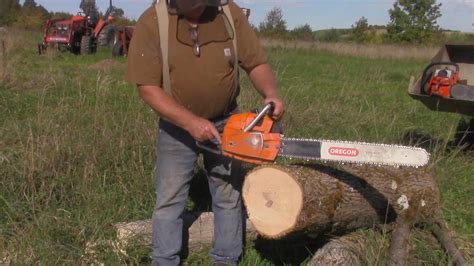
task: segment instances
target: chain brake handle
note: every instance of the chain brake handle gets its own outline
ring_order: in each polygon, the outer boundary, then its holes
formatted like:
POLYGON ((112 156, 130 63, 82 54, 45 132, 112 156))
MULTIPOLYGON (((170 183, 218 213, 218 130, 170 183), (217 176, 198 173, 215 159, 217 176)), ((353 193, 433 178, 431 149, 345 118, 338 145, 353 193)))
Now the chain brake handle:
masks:
POLYGON ((268 115, 272 113, 274 109, 274 104, 275 103, 271 102, 267 104, 266 104, 263 109, 259 112, 257 114, 255 118, 244 128, 244 132, 249 132, 262 120, 265 115, 268 115))

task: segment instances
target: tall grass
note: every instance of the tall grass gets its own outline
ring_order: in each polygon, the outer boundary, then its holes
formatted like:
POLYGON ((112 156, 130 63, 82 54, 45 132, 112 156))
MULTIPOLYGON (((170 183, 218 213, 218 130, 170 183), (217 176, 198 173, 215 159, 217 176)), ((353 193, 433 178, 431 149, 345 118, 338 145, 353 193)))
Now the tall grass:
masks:
POLYGON ((371 58, 400 59, 406 59, 429 60, 435 55, 438 50, 436 47, 426 47, 411 45, 378 44, 362 44, 343 42, 332 42, 310 41, 293 40, 273 39, 266 38, 261 41, 262 45, 266 47, 277 47, 289 49, 308 49, 320 51, 325 51, 340 55, 359 56, 371 58))
MULTIPOLYGON (((8 65, 12 81, 0 85, 0 254, 18 264, 67 264, 103 262, 107 264, 132 264, 149 263, 148 248, 138 247, 127 250, 127 255, 117 254, 110 242, 115 237, 112 224, 149 218, 153 207, 154 195, 152 179, 157 116, 138 99, 134 86, 123 82, 124 60, 110 61, 110 51, 102 49, 96 55, 80 57, 65 53, 52 52, 45 56, 36 55, 36 43, 40 35, 15 32, 17 43, 13 42, 8 51, 8 65)), ((420 142, 420 136, 429 138, 434 157, 431 167, 436 171, 442 194, 444 214, 468 251, 474 250, 469 244, 474 241, 473 186, 473 157, 451 144, 460 117, 456 115, 430 112, 407 96, 405 91, 410 76, 419 73, 425 64, 425 60, 387 59, 373 59, 355 56, 343 56, 318 50, 270 48, 268 54, 278 78, 287 110, 282 122, 285 135, 292 136, 356 140, 395 143, 420 142)), ((241 265, 261 265, 306 263, 313 250, 303 244, 294 247, 288 242, 261 242, 249 243, 241 265)), ((429 264, 434 263, 444 254, 439 247, 415 236, 415 257, 429 264), (432 252, 425 256, 428 246, 432 252)), ((261 100, 244 77, 240 101, 242 110, 250 110, 261 105, 261 100)), ((188 264, 197 265, 209 263, 206 250, 189 255, 188 264)), ((383 251, 375 244, 368 251, 376 262, 383 261, 383 251)), ((386 241, 374 235, 374 243, 386 241)))

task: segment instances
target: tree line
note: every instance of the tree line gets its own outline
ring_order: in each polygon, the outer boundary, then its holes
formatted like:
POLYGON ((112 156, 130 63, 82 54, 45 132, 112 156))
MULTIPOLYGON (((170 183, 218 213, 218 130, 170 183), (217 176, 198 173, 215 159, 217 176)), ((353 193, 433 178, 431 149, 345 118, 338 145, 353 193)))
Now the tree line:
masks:
MULTIPOLYGON (((367 18, 362 17, 354 23, 350 29, 332 29, 320 31, 315 33, 309 24, 298 26, 291 30, 288 29, 286 22, 283 17, 283 13, 281 8, 275 7, 267 13, 265 19, 255 28, 261 36, 267 37, 329 41, 351 41, 361 43, 405 43, 428 44, 435 44, 446 41, 446 37, 437 22, 441 15, 440 9, 442 4, 434 0, 396 0, 393 5, 388 11, 390 18, 388 25, 369 25, 367 18)), ((464 34, 461 38, 474 41, 474 35, 470 34, 464 34)))
MULTIPOLYGON (((328 41, 352 41, 362 43, 415 43, 420 44, 435 43, 446 41, 437 21, 441 16, 441 3, 437 3, 437 0, 396 0, 389 12, 390 20, 387 25, 378 26, 369 24, 367 18, 363 17, 356 21, 350 29, 332 29, 315 32, 308 23, 289 30, 281 8, 275 7, 267 13, 263 22, 253 28, 261 35, 265 37, 328 41)), ((42 30, 45 20, 57 18, 69 19, 73 14, 61 12, 50 12, 33 0, 27 0, 21 5, 19 0, 0 0, 0 26, 13 26, 30 30, 42 30)), ((82 12, 96 18, 104 15, 98 11, 95 0, 81 0, 79 7, 82 12)), ((112 6, 112 11, 114 19, 114 24, 123 25, 131 25, 136 22, 126 18, 122 9, 112 6)), ((461 36, 474 42, 474 34, 461 36)))

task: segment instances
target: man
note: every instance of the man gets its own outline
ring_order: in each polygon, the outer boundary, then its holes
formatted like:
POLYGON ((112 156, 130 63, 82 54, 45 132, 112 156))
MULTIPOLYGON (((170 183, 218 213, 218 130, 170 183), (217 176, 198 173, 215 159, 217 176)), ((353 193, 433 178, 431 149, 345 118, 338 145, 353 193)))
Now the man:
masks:
POLYGON ((164 66, 157 14, 158 7, 151 7, 143 13, 137 24, 129 50, 126 77, 127 81, 138 85, 139 97, 160 115, 159 132, 156 151, 157 155, 155 179, 156 193, 156 204, 153 214, 153 247, 152 256, 154 265, 178 265, 182 242, 183 222, 181 216, 184 210, 188 194, 189 185, 198 155, 202 152, 212 198, 212 207, 215 217, 215 245, 210 254, 212 262, 217 265, 236 265, 242 250, 242 231, 241 190, 242 176, 240 172, 240 163, 231 159, 200 150, 196 145, 196 141, 203 142, 210 140, 221 142, 218 128, 222 128, 230 114, 237 111, 236 98, 239 91, 235 66, 236 61, 248 74, 254 86, 263 97, 265 103, 274 102, 273 118, 278 119, 283 111, 283 104, 278 95, 275 79, 257 39, 241 9, 233 2, 228 3, 236 32, 230 32, 227 19, 220 0, 167 0, 169 28, 168 53, 170 91, 164 90, 166 77, 162 72, 164 66), (237 51, 234 51, 233 38, 237 38, 237 51))

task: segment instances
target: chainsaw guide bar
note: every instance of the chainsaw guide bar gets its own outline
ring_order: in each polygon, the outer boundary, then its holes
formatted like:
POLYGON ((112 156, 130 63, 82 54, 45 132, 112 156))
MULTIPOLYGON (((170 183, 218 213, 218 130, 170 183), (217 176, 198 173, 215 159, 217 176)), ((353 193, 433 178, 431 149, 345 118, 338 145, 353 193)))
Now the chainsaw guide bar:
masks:
POLYGON ((425 165, 429 162, 429 153, 425 150, 420 148, 396 145, 343 141, 325 140, 294 138, 283 138, 281 140, 281 146, 278 156, 283 157, 310 160, 331 161, 340 163, 367 164, 379 166, 385 165, 400 166, 421 167, 425 165))

